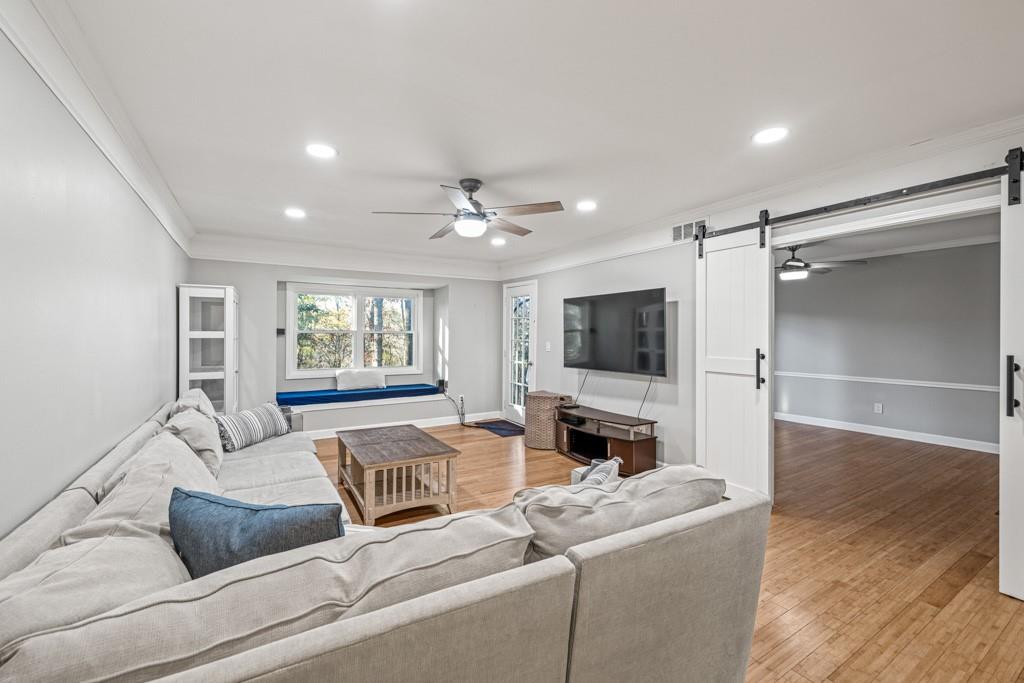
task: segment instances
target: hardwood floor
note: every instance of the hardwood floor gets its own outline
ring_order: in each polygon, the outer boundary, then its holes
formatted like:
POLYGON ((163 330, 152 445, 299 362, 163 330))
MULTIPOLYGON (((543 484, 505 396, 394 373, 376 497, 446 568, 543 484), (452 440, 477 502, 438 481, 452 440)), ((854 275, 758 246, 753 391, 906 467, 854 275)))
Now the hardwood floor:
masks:
MULTIPOLYGON (((998 459, 994 455, 782 422, 776 423, 776 492, 748 681, 1024 681, 1024 604, 997 593, 998 459)), ((521 436, 503 439, 483 430, 452 426, 426 430, 462 451, 458 463, 460 511, 506 504, 520 487, 566 482, 574 462, 554 452, 524 449, 521 436)), ((444 513, 439 508, 406 511, 382 519, 380 525, 400 524, 444 513)), ((337 454, 335 439, 317 441, 321 459, 333 478, 337 454)), ((342 493, 354 520, 359 521, 356 509, 342 493)))
MULTIPOLYGON (((466 510, 498 507, 510 502, 515 492, 523 488, 554 483, 567 483, 572 469, 580 464, 554 451, 542 451, 524 448, 523 437, 499 437, 484 429, 454 425, 424 430, 462 452, 457 460, 457 510, 466 510)), ((448 513, 445 508, 435 506, 398 512, 378 519, 377 526, 392 526, 448 513)), ((337 485, 337 438, 317 440, 318 456, 337 485)), ((358 510, 343 487, 339 491, 354 522, 362 523, 358 510)))

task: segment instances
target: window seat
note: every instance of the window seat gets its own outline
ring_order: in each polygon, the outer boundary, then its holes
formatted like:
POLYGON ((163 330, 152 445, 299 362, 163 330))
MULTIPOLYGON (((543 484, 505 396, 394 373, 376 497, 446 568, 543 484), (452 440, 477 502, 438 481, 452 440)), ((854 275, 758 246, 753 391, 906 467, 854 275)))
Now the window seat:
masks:
POLYGON ((408 384, 377 388, 342 390, 323 390, 284 392, 278 392, 276 395, 278 406, 299 406, 379 400, 393 398, 428 396, 442 393, 436 385, 430 384, 408 384))

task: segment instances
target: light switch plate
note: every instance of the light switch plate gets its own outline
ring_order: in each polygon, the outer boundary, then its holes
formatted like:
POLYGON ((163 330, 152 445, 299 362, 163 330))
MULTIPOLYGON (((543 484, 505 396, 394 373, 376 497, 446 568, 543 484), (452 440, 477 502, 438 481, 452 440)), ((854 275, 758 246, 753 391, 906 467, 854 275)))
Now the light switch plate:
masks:
POLYGON ((547 353, 551 351, 551 342, 549 341, 545 341, 544 345, 544 349, 547 353))
POLYGON ((874 403, 874 413, 877 414, 883 414, 884 412, 884 407, 883 403, 879 402, 875 402, 877 403, 874 403))

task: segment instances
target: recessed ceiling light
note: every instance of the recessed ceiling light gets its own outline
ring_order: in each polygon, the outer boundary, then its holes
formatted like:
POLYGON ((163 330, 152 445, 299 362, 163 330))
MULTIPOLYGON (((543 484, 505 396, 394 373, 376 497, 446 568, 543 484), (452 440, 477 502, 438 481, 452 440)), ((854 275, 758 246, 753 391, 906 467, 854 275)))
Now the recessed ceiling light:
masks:
POLYGON ((585 199, 577 202, 576 207, 578 211, 585 212, 589 212, 595 210, 597 207, 597 202, 591 199, 585 199))
POLYGON ((336 157, 338 153, 335 147, 322 143, 311 143, 306 146, 306 152, 311 156, 322 159, 328 159, 336 157))
POLYGON ((779 142, 788 136, 789 132, 788 128, 782 127, 772 127, 757 132, 752 138, 754 143, 763 145, 779 142))
POLYGON ((496 237, 498 236, 492 238, 490 242, 492 246, 500 247, 506 245, 506 239, 502 237, 496 237))
POLYGON ((300 219, 304 219, 307 215, 305 210, 301 208, 297 207, 289 207, 284 210, 284 214, 289 218, 298 220, 300 219))

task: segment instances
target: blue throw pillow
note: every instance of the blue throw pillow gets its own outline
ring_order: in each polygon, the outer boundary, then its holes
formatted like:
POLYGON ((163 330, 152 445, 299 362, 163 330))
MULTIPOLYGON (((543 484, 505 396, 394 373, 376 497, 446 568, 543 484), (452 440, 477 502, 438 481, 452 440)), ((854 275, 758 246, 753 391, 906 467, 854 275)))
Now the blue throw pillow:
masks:
POLYGON ((315 504, 292 506, 251 504, 203 492, 187 491, 175 486, 169 504, 170 532, 176 549, 193 579, 262 556, 277 553, 343 536, 343 506, 339 504, 315 504))

